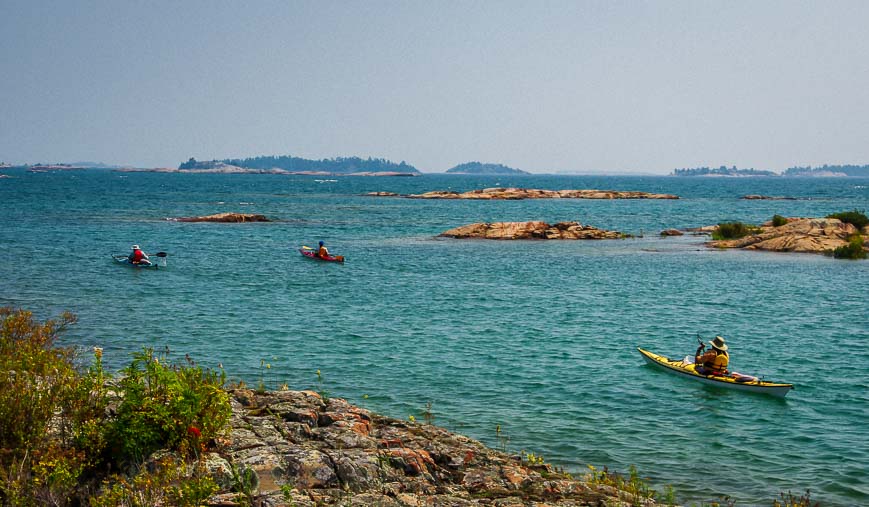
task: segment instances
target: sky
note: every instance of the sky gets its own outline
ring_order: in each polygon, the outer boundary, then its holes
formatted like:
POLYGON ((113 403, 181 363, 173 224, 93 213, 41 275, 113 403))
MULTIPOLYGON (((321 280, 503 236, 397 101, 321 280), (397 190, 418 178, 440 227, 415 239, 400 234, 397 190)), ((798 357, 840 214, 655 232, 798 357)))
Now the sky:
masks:
POLYGON ((0 161, 14 164, 89 161, 144 167, 174 167, 192 157, 201 160, 284 154, 313 159, 355 156, 405 161, 424 172, 441 172, 467 161, 498 163, 535 173, 666 174, 677 168, 723 165, 780 171, 792 166, 869 163, 869 1, 577 1, 256 1, 151 1, 147 2, 0 0, 0 161))

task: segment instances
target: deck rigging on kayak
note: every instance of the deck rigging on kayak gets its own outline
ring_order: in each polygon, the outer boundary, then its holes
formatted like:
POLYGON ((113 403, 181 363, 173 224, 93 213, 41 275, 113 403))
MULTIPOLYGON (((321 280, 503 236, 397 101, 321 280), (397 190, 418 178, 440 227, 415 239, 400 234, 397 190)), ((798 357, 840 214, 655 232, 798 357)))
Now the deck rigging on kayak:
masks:
POLYGON ((648 363, 680 376, 715 386, 751 392, 768 394, 784 398, 794 387, 792 384, 773 382, 762 380, 756 377, 735 372, 727 372, 721 375, 713 374, 702 374, 697 371, 697 365, 684 359, 673 359, 653 353, 638 347, 640 353, 648 363))

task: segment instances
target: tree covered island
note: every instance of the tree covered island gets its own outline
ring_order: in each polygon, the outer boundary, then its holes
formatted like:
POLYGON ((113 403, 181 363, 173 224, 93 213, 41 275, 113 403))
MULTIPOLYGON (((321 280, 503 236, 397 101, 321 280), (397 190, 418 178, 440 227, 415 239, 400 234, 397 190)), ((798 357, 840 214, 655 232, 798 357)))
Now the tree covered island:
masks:
POLYGON ((414 167, 404 162, 397 163, 381 158, 339 157, 328 159, 314 160, 286 155, 284 156, 260 156, 241 159, 229 159, 205 161, 201 161, 191 158, 186 162, 179 165, 178 170, 193 172, 198 171, 207 172, 220 171, 227 172, 231 169, 237 169, 241 172, 253 172, 311 174, 377 174, 382 173, 415 175, 421 173, 414 167))
POLYGON ((764 170, 758 170, 753 168, 741 169, 734 166, 729 168, 723 165, 718 168, 712 168, 706 167, 674 169, 670 176, 725 176, 729 177, 750 176, 774 176, 797 177, 869 177, 869 165, 825 165, 819 167, 805 166, 790 167, 780 174, 772 171, 764 170))
POLYGON ((723 165, 718 168, 703 167, 695 168, 689 168, 675 169, 672 174, 674 176, 726 176, 730 177, 739 176, 778 176, 778 174, 771 171, 763 170, 759 170, 752 168, 741 169, 734 166, 729 168, 723 165))
POLYGON ((525 175, 529 174, 528 172, 506 166, 501 164, 483 163, 474 161, 460 164, 446 171, 446 173, 455 174, 491 175, 525 175))

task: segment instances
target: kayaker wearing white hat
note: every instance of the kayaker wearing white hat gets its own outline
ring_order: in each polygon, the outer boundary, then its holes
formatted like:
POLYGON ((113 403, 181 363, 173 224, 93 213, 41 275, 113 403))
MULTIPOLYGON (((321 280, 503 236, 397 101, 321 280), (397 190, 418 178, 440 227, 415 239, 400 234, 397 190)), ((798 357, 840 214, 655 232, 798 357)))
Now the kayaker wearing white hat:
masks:
POLYGON ((132 264, 151 264, 148 255, 144 253, 141 249, 139 245, 135 244, 131 246, 132 253, 128 257, 128 258, 132 264))
POLYGON ((729 356, 727 352, 728 347, 725 342, 724 338, 720 336, 716 336, 709 344, 711 346, 711 350, 704 352, 705 344, 701 343, 695 355, 695 362, 697 372, 704 375, 726 375, 729 361, 729 356))

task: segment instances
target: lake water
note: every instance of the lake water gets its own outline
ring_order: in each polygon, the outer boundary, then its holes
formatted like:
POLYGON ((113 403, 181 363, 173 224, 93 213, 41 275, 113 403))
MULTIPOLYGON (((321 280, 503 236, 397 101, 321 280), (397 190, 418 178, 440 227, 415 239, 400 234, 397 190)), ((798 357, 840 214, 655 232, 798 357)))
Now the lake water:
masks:
POLYGON ((0 180, 0 305, 22 307, 45 319, 72 310, 80 320, 64 337, 66 344, 103 347, 109 366, 120 369, 141 347, 169 348, 177 359, 188 353, 203 366, 223 365, 231 379, 297 389, 317 388, 317 369, 330 393, 389 416, 418 419, 429 402, 435 423, 497 447, 533 452, 570 471, 583 472, 588 464, 624 472, 633 464, 657 489, 671 483, 683 502, 712 501, 727 493, 742 505, 769 505, 780 491, 805 492, 826 505, 869 505, 869 309, 869 261, 840 261, 823 256, 706 249, 703 236, 658 237, 662 229, 694 227, 735 220, 757 224, 774 216, 821 216, 840 211, 869 208, 869 179, 828 179, 563 176, 485 177, 434 175, 413 178, 129 173, 94 171, 33 173, 5 170, 13 177, 0 180), (732 369, 797 385, 785 400, 706 387, 650 368, 636 351, 637 346, 677 358, 694 352, 698 333, 708 340, 718 333, 729 339, 732 369), (465 223, 528 220, 573 221, 642 236, 628 240, 556 242, 534 241, 507 242, 439 239, 435 235, 465 223), (461 191, 494 186, 558 189, 587 188, 675 193, 680 200, 611 200, 449 201, 367 197, 372 190, 406 193, 451 189, 461 191), (128 253, 131 244, 169 253, 167 270, 137 271, 112 263, 111 253, 128 253), (178 223, 165 218, 228 212, 263 213, 275 222, 246 224, 178 223), (320 241, 348 259, 344 265, 321 263, 301 257, 295 248, 320 241), (745 194, 797 197, 793 200, 742 201, 745 194))

